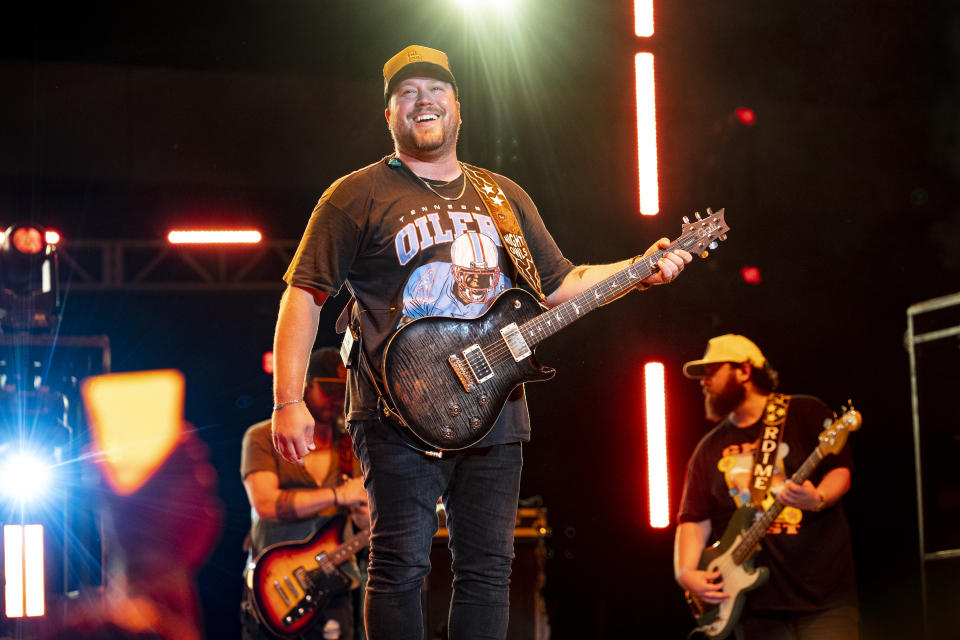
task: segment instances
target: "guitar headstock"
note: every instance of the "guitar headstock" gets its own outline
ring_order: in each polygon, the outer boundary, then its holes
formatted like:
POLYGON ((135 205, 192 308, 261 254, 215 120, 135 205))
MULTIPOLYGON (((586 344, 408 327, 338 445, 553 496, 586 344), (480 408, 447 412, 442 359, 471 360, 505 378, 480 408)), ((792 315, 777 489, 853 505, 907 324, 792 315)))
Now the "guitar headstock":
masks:
POLYGON ((826 427, 819 437, 820 447, 823 452, 835 454, 839 453, 845 445, 847 438, 850 433, 859 429, 862 423, 862 417, 859 411, 855 410, 850 402, 850 409, 842 408, 845 412, 839 417, 834 419, 832 423, 826 427))
POLYGON ((715 249, 720 241, 726 240, 726 233, 730 230, 724 219, 724 209, 714 212, 708 208, 706 217, 701 217, 699 212, 695 213, 695 220, 692 221, 684 215, 682 228, 681 243, 683 248, 693 254, 698 255, 702 258, 706 258, 709 250, 715 249))

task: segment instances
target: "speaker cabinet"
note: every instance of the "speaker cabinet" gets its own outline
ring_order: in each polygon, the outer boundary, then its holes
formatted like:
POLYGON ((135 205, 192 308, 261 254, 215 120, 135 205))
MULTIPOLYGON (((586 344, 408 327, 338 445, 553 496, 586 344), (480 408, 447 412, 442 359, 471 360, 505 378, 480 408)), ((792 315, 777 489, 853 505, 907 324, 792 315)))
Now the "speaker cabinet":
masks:
MULTIPOLYGON (((547 640, 550 635, 545 603, 542 597, 542 591, 545 581, 545 550, 544 539, 552 533, 547 525, 546 508, 519 508, 515 531, 515 557, 512 568, 510 594, 510 617, 507 640, 547 640)), ((441 527, 434 539, 431 554, 432 569, 423 587, 422 600, 425 623, 425 640, 447 640, 447 621, 452 588, 451 556, 448 547, 449 534, 444 525, 443 514, 440 510, 441 527)))

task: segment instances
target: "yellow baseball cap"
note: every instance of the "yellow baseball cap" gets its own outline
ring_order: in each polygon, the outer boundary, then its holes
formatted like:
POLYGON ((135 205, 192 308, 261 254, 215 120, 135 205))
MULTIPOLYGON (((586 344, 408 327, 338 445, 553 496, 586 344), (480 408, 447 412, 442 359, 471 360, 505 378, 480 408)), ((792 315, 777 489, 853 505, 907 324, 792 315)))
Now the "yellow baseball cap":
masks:
POLYGON ((705 365, 709 364, 730 362, 738 364, 748 362, 755 367, 762 368, 766 362, 766 358, 756 344, 744 336, 736 334, 726 334, 710 339, 703 358, 685 363, 683 367, 683 372, 686 377, 695 379, 706 377, 705 365))
POLYGON ((383 67, 384 85, 384 99, 387 104, 393 90, 398 83, 404 79, 418 75, 422 75, 439 79, 451 84, 458 98, 458 89, 456 81, 452 73, 447 55, 439 50, 419 45, 409 45, 389 59, 383 67))

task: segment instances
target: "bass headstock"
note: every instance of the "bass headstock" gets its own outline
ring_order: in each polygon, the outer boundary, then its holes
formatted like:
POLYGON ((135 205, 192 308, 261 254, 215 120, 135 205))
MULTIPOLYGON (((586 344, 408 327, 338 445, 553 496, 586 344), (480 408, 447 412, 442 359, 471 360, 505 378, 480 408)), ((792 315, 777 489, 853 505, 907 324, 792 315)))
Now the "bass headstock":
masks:
POLYGON ((852 407, 852 402, 848 401, 850 408, 842 407, 843 413, 840 417, 834 419, 830 425, 826 427, 819 437, 821 451, 825 453, 837 454, 842 450, 850 433, 859 429, 862 423, 862 415, 852 407))
POLYGON ((687 216, 683 216, 682 233, 681 237, 683 248, 693 254, 706 258, 709 250, 715 249, 719 242, 726 240, 726 233, 730 230, 724 219, 724 209, 714 212, 708 208, 706 217, 702 217, 699 212, 695 213, 695 218, 692 222, 687 216))

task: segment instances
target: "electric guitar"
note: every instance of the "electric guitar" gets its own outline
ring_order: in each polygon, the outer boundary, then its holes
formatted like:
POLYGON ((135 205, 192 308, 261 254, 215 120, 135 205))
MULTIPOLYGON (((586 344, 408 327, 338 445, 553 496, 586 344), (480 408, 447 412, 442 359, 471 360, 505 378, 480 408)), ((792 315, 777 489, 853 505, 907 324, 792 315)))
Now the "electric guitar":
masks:
MULTIPOLYGON (((719 572, 724 585, 723 590, 731 596, 716 606, 706 603, 687 591, 686 596, 698 626, 697 630, 710 638, 723 639, 731 634, 742 612, 747 593, 763 585, 770 576, 767 567, 753 567, 754 557, 759 548, 759 543, 770 525, 786 506, 778 500, 761 515, 750 504, 737 509, 722 536, 715 544, 705 549, 701 555, 698 570, 719 572)), ((858 429, 862 422, 862 415, 851 406, 841 417, 834 420, 819 436, 819 444, 790 479, 795 483, 802 484, 826 455, 839 453, 845 445, 849 433, 858 429)))
POLYGON ((250 595, 260 620, 271 632, 282 638, 292 638, 305 632, 318 621, 329 597, 356 587, 356 580, 337 568, 369 543, 369 530, 361 531, 353 538, 338 546, 346 518, 342 515, 334 518, 309 538, 298 542, 274 544, 265 549, 256 559, 253 571, 250 595))
POLYGON ((681 249, 705 258, 730 229, 724 222, 724 209, 714 213, 709 210, 703 219, 698 213, 694 222, 685 217, 681 235, 667 247, 637 261, 562 304, 547 310, 529 293, 521 289, 509 289, 500 294, 485 313, 474 319, 427 317, 416 319, 401 327, 388 341, 383 358, 384 386, 392 407, 381 407, 386 415, 409 428, 424 443, 439 450, 463 449, 479 441, 492 429, 511 391, 520 384, 551 379, 557 372, 538 363, 533 352, 536 345, 579 318, 622 295, 658 270, 656 263, 666 252, 681 249))

